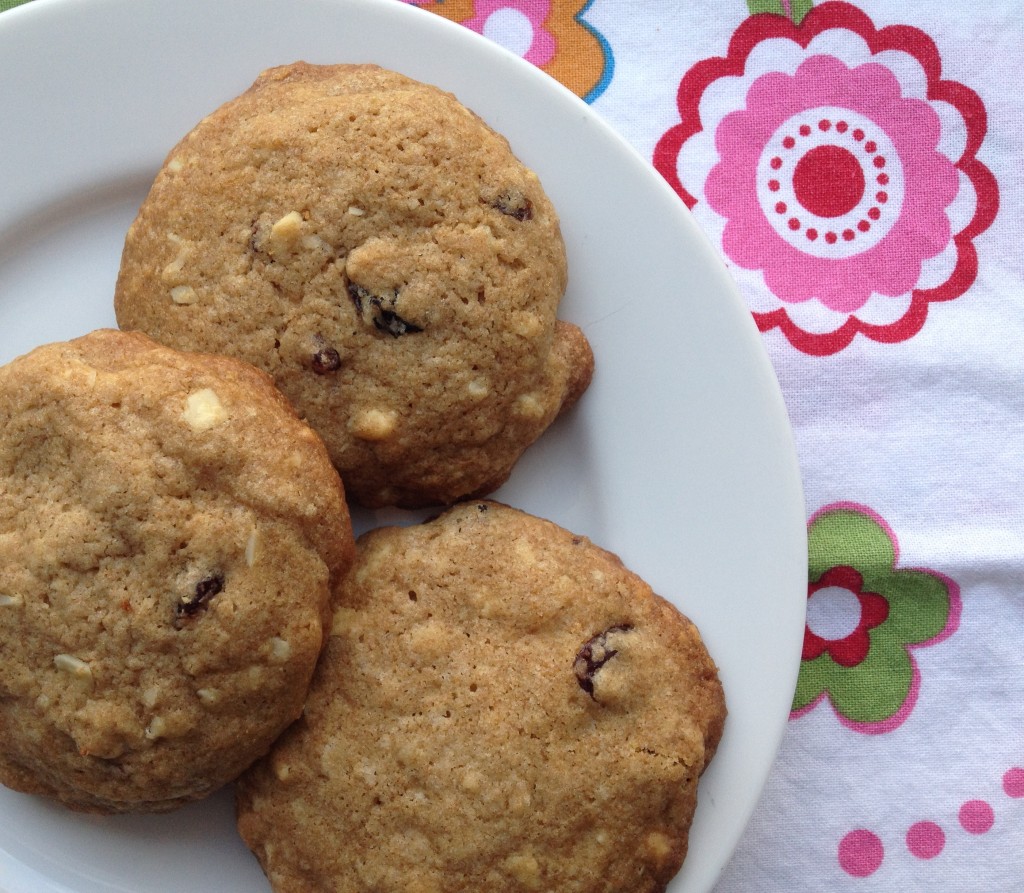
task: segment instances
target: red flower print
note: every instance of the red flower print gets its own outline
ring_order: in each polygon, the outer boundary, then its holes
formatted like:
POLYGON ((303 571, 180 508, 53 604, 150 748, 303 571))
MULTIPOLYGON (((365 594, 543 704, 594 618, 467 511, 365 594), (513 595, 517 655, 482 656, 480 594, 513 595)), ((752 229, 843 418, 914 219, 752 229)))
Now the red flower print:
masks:
POLYGON ((810 622, 806 628, 802 656, 803 661, 813 660, 826 653, 840 666, 848 668, 855 667, 866 659, 870 649, 869 631, 881 625, 889 617, 889 601, 880 594, 863 591, 863 576, 849 565, 830 568, 820 579, 809 586, 809 602, 824 603, 822 613, 836 607, 835 602, 840 602, 839 610, 845 607, 848 613, 856 613, 855 624, 850 631, 838 638, 827 638, 815 632, 810 622), (849 612, 850 602, 854 608, 854 612, 849 612))
POLYGON ((900 25, 877 29, 864 13, 841 1, 815 6, 798 26, 782 15, 753 15, 734 33, 727 56, 700 61, 683 78, 677 95, 681 121, 664 134, 655 149, 654 162, 726 255, 761 331, 779 328, 793 345, 808 354, 827 355, 843 349, 860 333, 882 343, 906 340, 922 329, 930 303, 960 297, 977 277, 977 257, 972 240, 991 224, 998 206, 998 190, 990 171, 975 158, 986 130, 986 112, 977 94, 961 84, 940 78, 941 62, 935 43, 921 30, 900 25))

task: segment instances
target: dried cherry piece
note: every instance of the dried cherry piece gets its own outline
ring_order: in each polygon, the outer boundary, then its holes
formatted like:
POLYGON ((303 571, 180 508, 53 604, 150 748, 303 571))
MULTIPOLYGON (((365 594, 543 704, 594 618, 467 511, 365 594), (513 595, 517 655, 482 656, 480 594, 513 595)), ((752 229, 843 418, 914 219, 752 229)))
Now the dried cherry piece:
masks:
POLYGON ((223 590, 225 580, 222 573, 214 573, 197 582, 192 593, 182 597, 175 608, 175 627, 180 629, 184 623, 206 608, 211 599, 223 590))
POLYGON ((610 627, 592 637, 581 647, 576 656, 573 667, 575 675, 580 686, 591 698, 596 701, 596 697, 594 693, 594 678, 598 671, 612 658, 618 654, 618 650, 609 648, 607 641, 609 635, 616 632, 626 632, 631 631, 633 627, 627 623, 610 627))
POLYGON ((406 334, 422 332, 423 328, 402 318, 395 310, 398 299, 398 290, 392 290, 382 295, 374 294, 364 287, 351 282, 348 286, 348 292, 358 313, 366 323, 371 324, 377 329, 396 338, 406 334))
POLYGON ((491 202, 491 206, 500 212, 521 222, 532 219, 533 215, 533 205, 529 198, 518 189, 510 189, 501 193, 491 202))
POLYGON ((341 360, 340 355, 336 349, 325 346, 318 349, 313 355, 311 362, 312 369, 316 374, 321 375, 336 371, 341 367, 341 360))
POLYGON ((268 237, 270 229, 269 224, 259 219, 254 219, 250 227, 250 237, 248 243, 249 250, 254 254, 260 256, 265 260, 273 260, 266 248, 266 241, 268 237))

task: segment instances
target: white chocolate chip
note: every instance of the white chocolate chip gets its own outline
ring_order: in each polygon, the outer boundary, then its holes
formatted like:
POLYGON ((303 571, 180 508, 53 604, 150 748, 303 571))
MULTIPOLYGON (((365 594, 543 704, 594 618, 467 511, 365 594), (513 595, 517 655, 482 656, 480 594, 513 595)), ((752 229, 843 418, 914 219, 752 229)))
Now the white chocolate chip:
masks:
POLYGON ((141 700, 144 705, 149 708, 154 707, 159 699, 160 689, 158 686, 154 685, 149 687, 142 693, 141 700))
POLYGON ((660 863, 664 861, 673 851, 673 842, 668 836, 661 832, 657 831, 653 831, 646 836, 644 843, 644 847, 648 855, 653 858, 655 862, 660 863))
POLYGON ((397 414, 392 411, 387 411, 374 408, 360 411, 355 414, 349 424, 350 430, 355 437, 368 441, 378 441, 385 440, 393 434, 397 426, 397 414))
POLYGON ((534 338, 540 335, 544 328, 542 319, 536 314, 526 311, 520 311, 513 314, 510 321, 510 328, 517 334, 525 338, 534 338))
POLYGON ((186 400, 186 407, 181 418, 194 430, 198 432, 205 431, 226 420, 228 416, 227 412, 216 393, 211 388, 205 388, 189 394, 186 400))
POLYGON ((178 248, 175 258, 164 267, 160 277, 166 284, 180 284, 182 270, 190 253, 190 244, 173 233, 168 233, 166 238, 178 248))
POLYGON ((282 217, 271 226, 270 239, 280 247, 286 247, 297 241, 302 234, 303 217, 298 211, 292 211, 282 217))
POLYGON ((275 662, 281 663, 287 661, 292 652, 291 644, 286 640, 279 637, 274 637, 270 640, 271 650, 271 659, 275 662))
POLYGON ((257 554, 258 534, 257 529, 254 527, 250 533, 245 546, 244 555, 245 564, 249 567, 254 566, 257 554))
POLYGON ((350 634, 354 627, 358 616, 358 612, 344 607, 339 607, 335 611, 332 617, 332 621, 330 635, 338 637, 350 634))
POLYGON ((347 211, 348 215, 360 217, 365 215, 365 210, 353 205, 348 207, 347 211))
POLYGON ((0 594, 0 607, 7 607, 18 606, 22 604, 22 600, 20 596, 5 594, 0 594))
POLYGON ((167 724, 163 717, 156 716, 150 722, 145 731, 145 737, 150 740, 156 740, 164 736, 167 731, 167 724))
POLYGON ((178 305, 191 305, 197 303, 199 299, 198 294, 192 286, 184 285, 180 285, 170 289, 170 294, 172 302, 178 305))
POLYGON ((326 255, 331 253, 331 246, 323 239, 319 235, 312 234, 304 236, 301 240, 302 247, 311 251, 317 251, 326 255))
POLYGON ((464 791, 469 794, 478 794, 482 789, 485 778, 482 773, 474 769, 467 769, 461 779, 461 786, 464 791))
POLYGON ((279 763, 275 763, 274 770, 277 779, 282 782, 286 782, 291 774, 291 764, 281 762, 279 763))
POLYGON ((538 561, 536 553, 528 541, 521 539, 516 541, 514 548, 518 562, 525 566, 529 567, 537 565, 538 561))
POLYGON ((515 413, 521 417, 529 419, 540 419, 544 414, 544 408, 543 404, 535 394, 525 394, 517 398, 515 405, 515 413))
POLYGON ((534 890, 539 886, 541 879, 540 865, 531 853, 526 852, 511 855, 506 861, 505 865, 509 872, 521 885, 534 890))
POLYGON ((210 706, 216 704, 220 699, 221 695, 218 689, 210 688, 203 688, 196 691, 196 693, 202 703, 210 706))
POLYGON ((92 672, 89 664, 73 655, 63 653, 55 656, 53 660, 54 666, 59 670, 70 675, 77 681, 91 683, 92 679, 92 672))
POLYGON ((489 386, 486 380, 477 378, 470 382, 467 387, 467 391, 470 397, 475 400, 481 400, 487 397, 490 392, 489 386))
POLYGON ((170 160, 166 166, 167 170, 172 173, 178 173, 183 169, 184 165, 182 161, 176 157, 170 160))

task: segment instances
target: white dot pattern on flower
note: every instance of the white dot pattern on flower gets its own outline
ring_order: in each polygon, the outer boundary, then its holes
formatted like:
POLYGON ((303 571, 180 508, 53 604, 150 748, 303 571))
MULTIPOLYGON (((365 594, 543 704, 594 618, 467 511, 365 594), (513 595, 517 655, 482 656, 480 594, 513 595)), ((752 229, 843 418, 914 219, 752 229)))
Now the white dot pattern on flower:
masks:
POLYGON ((804 110, 785 121, 767 142, 757 165, 757 197, 763 212, 774 230, 794 248, 817 257, 836 259, 855 256, 877 245, 896 223, 904 200, 904 175, 896 148, 882 129, 867 117, 847 108, 827 106, 804 110))

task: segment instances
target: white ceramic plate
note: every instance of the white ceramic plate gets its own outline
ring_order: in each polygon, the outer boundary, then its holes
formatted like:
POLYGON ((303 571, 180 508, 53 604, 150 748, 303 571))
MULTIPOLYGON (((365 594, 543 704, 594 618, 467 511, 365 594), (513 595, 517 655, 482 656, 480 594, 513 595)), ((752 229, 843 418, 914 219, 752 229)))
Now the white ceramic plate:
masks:
MULTIPOLYGON (((805 518, 797 467, 784 407, 757 332, 717 256, 660 177, 583 103, 535 68, 466 29, 393 0, 91 0, 36 0, 0 16, 0 363, 41 344, 115 324, 111 300, 124 233, 166 152, 201 116, 248 86, 262 68, 302 59, 312 62, 372 61, 447 88, 509 138, 520 157, 538 172, 561 215, 569 254, 571 282, 562 314, 582 326, 597 355, 597 377, 578 407, 531 448, 498 498, 557 522, 609 548, 696 621, 720 667, 731 713, 719 753, 703 780, 688 858, 670 893, 709 891, 737 843, 766 779, 786 722, 799 663, 806 599, 805 518)), ((256 893, 270 888, 234 832, 230 791, 163 817, 87 817, 2 789, 0 799, 0 889, 8 893, 106 893, 112 891, 256 893)), ((382 513, 356 518, 361 528, 390 518, 382 513)))

